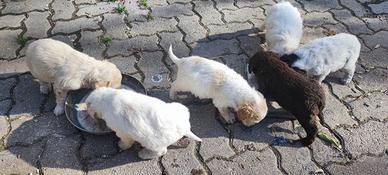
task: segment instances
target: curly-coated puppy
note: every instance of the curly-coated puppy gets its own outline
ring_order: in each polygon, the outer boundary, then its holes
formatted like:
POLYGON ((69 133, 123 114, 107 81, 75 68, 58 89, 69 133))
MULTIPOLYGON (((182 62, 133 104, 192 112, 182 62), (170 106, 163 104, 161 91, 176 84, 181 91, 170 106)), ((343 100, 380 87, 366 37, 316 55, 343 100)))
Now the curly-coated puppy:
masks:
POLYGON ((352 80, 356 67, 356 63, 360 53, 361 45, 359 41, 356 36, 349 34, 341 33, 336 35, 322 38, 314 40, 306 44, 302 47, 294 51, 294 53, 289 55, 282 55, 281 60, 287 63, 291 67, 300 69, 306 71, 310 75, 317 76, 320 84, 324 80, 329 73, 337 71, 341 69, 345 70, 345 75, 341 82, 344 84, 348 84, 352 80))
POLYGON ((286 1, 277 3, 268 9, 268 14, 265 20, 265 32, 266 30, 265 36, 266 42, 270 50, 281 55, 289 53, 298 48, 303 32, 303 22, 300 14, 297 8, 296 8, 286 1))
POLYGON ((122 76, 119 69, 112 63, 105 61, 100 61, 76 50, 62 42, 51 39, 41 39, 31 43, 26 50, 26 61, 32 75, 39 80, 41 93, 47 94, 52 84, 53 86, 56 98, 56 106, 54 110, 54 115, 61 115, 64 111, 64 102, 68 91, 83 88, 96 88, 105 86, 117 88, 120 87, 122 76))
POLYGON ((169 52, 169 56, 171 59, 178 67, 177 78, 172 84, 170 91, 170 98, 174 100, 178 91, 188 91, 200 98, 208 98, 212 99, 213 103, 227 123, 233 123, 235 119, 234 115, 229 112, 228 108, 232 108, 237 114, 238 119, 246 126, 251 126, 261 121, 266 116, 268 108, 267 109, 266 101, 260 92, 249 86, 248 82, 240 75, 225 65, 218 62, 197 56, 192 56, 179 59, 174 54, 170 45, 169 52))
POLYGON ((120 139, 118 145, 123 150, 130 148, 135 141, 139 142, 145 148, 138 153, 138 156, 143 159, 152 159, 166 154, 168 146, 176 142, 184 136, 186 136, 197 141, 202 140, 192 133, 189 119, 190 115, 188 108, 179 103, 166 103, 156 98, 147 96, 130 90, 120 89, 116 89, 103 87, 92 91, 90 95, 85 99, 86 109, 90 116, 104 120, 109 128, 113 130, 120 139))
POLYGON ((249 59, 249 71, 254 73, 256 77, 259 89, 263 94, 271 96, 279 105, 293 114, 305 130, 307 134, 306 138, 301 139, 303 145, 310 145, 314 140, 317 134, 318 129, 317 126, 318 117, 320 117, 325 104, 325 96, 322 87, 314 80, 288 67, 286 63, 282 62, 277 54, 270 52, 259 52, 249 59))

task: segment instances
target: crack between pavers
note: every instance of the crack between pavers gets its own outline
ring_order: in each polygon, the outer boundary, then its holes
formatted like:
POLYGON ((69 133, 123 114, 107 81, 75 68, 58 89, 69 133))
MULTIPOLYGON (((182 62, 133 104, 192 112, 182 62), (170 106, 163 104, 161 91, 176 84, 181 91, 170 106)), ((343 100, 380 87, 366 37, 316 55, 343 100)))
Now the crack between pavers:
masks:
POLYGON ((344 162, 340 162, 330 161, 326 163, 324 167, 326 168, 330 166, 331 165, 341 165, 345 166, 350 165, 365 157, 369 157, 378 158, 383 157, 387 155, 387 150, 384 150, 383 152, 376 154, 367 153, 363 153, 357 156, 352 159, 351 159, 348 161, 344 162))
POLYGON ((80 132, 80 142, 76 150, 76 153, 75 154, 80 164, 81 164, 83 173, 86 174, 88 173, 88 160, 82 157, 81 149, 82 149, 86 141, 85 137, 83 132, 80 132))
POLYGON ((218 4, 214 1, 216 0, 210 0, 213 4, 213 8, 219 13, 221 14, 221 20, 225 25, 227 23, 225 19, 225 14, 217 8, 216 4, 217 5, 218 4))
POLYGON ((160 156, 162 157, 159 157, 157 162, 158 166, 161 171, 161 175, 169 175, 169 174, 166 170, 166 169, 163 164, 162 161, 164 156, 160 156))
POLYGON ((201 142, 196 142, 195 150, 194 155, 197 160, 198 160, 201 165, 205 170, 207 174, 208 175, 212 175, 212 173, 206 162, 204 160, 201 154, 200 153, 201 146, 201 142))
POLYGON ((38 170, 39 170, 39 175, 44 175, 43 166, 41 160, 42 157, 46 149, 47 145, 47 140, 42 140, 42 142, 44 142, 41 148, 42 148, 42 150, 37 157, 36 165, 38 170))
MULTIPOLYGON (((373 32, 374 30, 370 28, 367 24, 362 18, 357 16, 353 10, 346 6, 342 4, 343 3, 339 0, 338 0, 338 4, 344 9, 349 11, 353 17, 354 17, 362 21, 369 30, 373 32)), ((365 12, 367 12, 366 14, 368 15, 368 11, 365 12)), ((358 3, 357 0, 356 3, 358 3)), ((369 13, 371 12, 370 10, 369 13)))
POLYGON ((39 10, 35 9, 34 10, 26 11, 27 12, 15 13, 5 13, 0 15, 0 16, 11 15, 20 15, 29 13, 34 12, 45 12, 49 10, 47 9, 43 10, 39 10))
POLYGON ((275 147, 271 146, 269 146, 272 151, 275 155, 277 163, 277 167, 282 173, 283 174, 287 175, 290 174, 286 172, 282 165, 282 157, 280 153, 275 147))
MULTIPOLYGON (((168 72, 168 82, 172 82, 173 78, 174 72, 173 70, 167 62, 167 56, 168 58, 166 51, 165 52, 161 44, 162 38, 158 32, 156 35, 158 38, 157 45, 162 52, 163 53, 162 60, 161 60, 165 67, 167 68, 168 72)), ((178 24, 180 22, 177 22, 177 26, 178 24)))
POLYGON ((206 33, 206 37, 208 37, 210 32, 210 29, 202 22, 202 18, 203 18, 198 11, 195 10, 195 6, 196 6, 194 2, 192 1, 190 2, 192 6, 192 10, 194 13, 199 19, 198 23, 204 28, 206 32, 204 33, 206 33))

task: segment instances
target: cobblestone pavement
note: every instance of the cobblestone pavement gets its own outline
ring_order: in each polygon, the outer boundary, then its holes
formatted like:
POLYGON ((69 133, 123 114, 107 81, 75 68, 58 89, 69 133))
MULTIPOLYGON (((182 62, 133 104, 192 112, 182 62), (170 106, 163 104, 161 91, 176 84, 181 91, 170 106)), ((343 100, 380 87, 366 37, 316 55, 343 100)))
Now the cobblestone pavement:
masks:
POLYGON ((113 135, 98 136, 82 133, 69 124, 64 115, 55 117, 52 112, 54 105, 54 94, 40 95, 38 85, 29 74, 24 61, 25 45, 36 39, 50 37, 66 42, 77 49, 100 59, 107 59, 116 64, 125 73, 132 75, 143 82, 151 95, 169 102, 168 91, 175 68, 167 57, 166 48, 172 43, 177 56, 199 55, 225 63, 243 75, 246 62, 249 56, 256 52, 260 38, 257 34, 264 20, 266 9, 275 2, 271 0, 211 0, 207 1, 189 0, 150 0, 139 3, 135 0, 123 2, 126 11, 117 7, 119 2, 103 2, 96 0, 1 0, 0 8, 0 174, 187 174, 312 174, 316 173, 333 174, 387 174, 388 167, 388 2, 383 0, 291 0, 303 15, 305 28, 303 42, 340 32, 348 32, 358 36, 362 44, 362 52, 358 62, 355 78, 348 86, 339 85, 337 80, 341 73, 333 74, 323 85, 327 95, 327 106, 324 112, 325 123, 319 127, 339 140, 342 147, 338 150, 318 138, 309 148, 293 144, 276 144, 282 138, 294 140, 304 136, 303 130, 296 121, 269 117, 253 128, 245 128, 241 124, 223 125, 211 102, 189 99, 183 103, 190 108, 193 132, 204 139, 202 143, 186 142, 187 147, 172 146, 166 155, 159 159, 143 161, 136 157, 139 145, 120 153, 117 146, 118 139, 113 135))

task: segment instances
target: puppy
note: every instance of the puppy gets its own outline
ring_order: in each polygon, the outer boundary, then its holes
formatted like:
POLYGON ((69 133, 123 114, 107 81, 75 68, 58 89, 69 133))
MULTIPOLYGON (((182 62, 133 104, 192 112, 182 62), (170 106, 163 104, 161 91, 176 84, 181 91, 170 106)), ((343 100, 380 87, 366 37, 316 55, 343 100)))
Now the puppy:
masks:
POLYGON ((314 140, 317 134, 318 129, 317 124, 318 116, 322 121, 321 115, 325 105, 325 96, 322 87, 314 80, 293 70, 280 60, 278 55, 272 52, 259 52, 249 59, 249 72, 255 74, 259 89, 266 96, 270 96, 282 107, 292 113, 306 131, 307 135, 305 138, 301 139, 303 145, 310 145, 314 140))
POLYGON ((299 49, 295 50, 293 54, 285 55, 281 56, 281 60, 287 63, 289 66, 306 71, 310 75, 317 76, 320 84, 324 80, 329 73, 337 71, 341 69, 345 70, 345 75, 342 80, 341 80, 343 84, 348 84, 352 80, 356 67, 356 63, 360 53, 361 45, 356 36, 349 34, 341 33, 336 35, 322 38, 314 40, 308 43, 299 49))
POLYGON ((298 48, 303 32, 303 22, 300 14, 297 8, 296 8, 286 1, 282 1, 274 5, 268 9, 268 13, 265 20, 265 25, 264 27, 266 31, 265 36, 266 42, 268 46, 270 51, 272 51, 281 55, 289 53, 298 48))
POLYGON ((54 110, 54 115, 61 115, 64 111, 64 102, 68 91, 83 88, 96 88, 105 86, 117 88, 120 87, 122 77, 118 68, 112 63, 105 61, 100 61, 93 58, 72 48, 65 43, 51 39, 41 39, 31 43, 26 50, 26 61, 32 75, 39 80, 40 88, 41 93, 47 94, 52 84, 53 85, 56 98, 56 106, 54 110))
POLYGON ((166 154, 168 146, 174 143, 184 136, 186 136, 197 141, 202 141, 190 131, 189 111, 187 107, 179 103, 166 103, 156 98, 148 96, 128 90, 108 88, 103 87, 95 90, 87 97, 85 101, 87 110, 90 116, 104 120, 109 128, 113 130, 120 139, 118 146, 123 150, 130 148, 135 141, 139 142, 145 148, 138 153, 138 156, 143 159, 152 159, 166 154))
POLYGON ((200 98, 208 98, 212 99, 213 103, 227 123, 233 123, 235 119, 234 115, 230 113, 228 108, 232 108, 237 114, 238 119, 246 126, 251 126, 261 121, 266 116, 268 108, 267 109, 266 101, 260 92, 256 91, 254 88, 250 87, 246 80, 240 75, 225 65, 218 62, 197 56, 193 56, 180 59, 174 55, 171 45, 169 51, 169 56, 171 59, 178 67, 177 78, 172 84, 170 91, 170 98, 175 99, 178 91, 188 91, 200 98))

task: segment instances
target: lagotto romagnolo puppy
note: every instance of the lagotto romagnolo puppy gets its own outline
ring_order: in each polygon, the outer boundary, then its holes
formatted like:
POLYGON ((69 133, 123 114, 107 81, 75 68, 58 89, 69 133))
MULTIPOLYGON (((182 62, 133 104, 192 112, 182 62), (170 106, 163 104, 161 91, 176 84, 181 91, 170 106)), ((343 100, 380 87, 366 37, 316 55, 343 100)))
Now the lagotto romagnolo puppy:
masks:
POLYGON ((306 131, 307 135, 305 138, 301 139, 303 145, 310 145, 314 140, 318 131, 317 122, 319 117, 323 121, 321 114, 325 105, 325 95, 321 86, 314 80, 302 74, 297 72, 291 68, 285 63, 281 61, 276 53, 263 51, 265 52, 257 52, 249 61, 249 72, 254 73, 260 91, 266 96, 271 96, 273 101, 275 101, 286 110, 292 113, 306 131))
POLYGON ((268 12, 265 20, 265 24, 262 28, 264 27, 265 32, 265 39, 270 51, 272 51, 281 55, 289 53, 298 48, 303 32, 303 22, 300 14, 297 8, 296 8, 286 1, 282 1, 274 5, 268 9, 268 12))
POLYGON ((178 70, 176 79, 172 84, 170 91, 170 98, 175 99, 178 91, 188 91, 201 99, 212 98, 213 103, 227 123, 233 123, 235 119, 234 115, 230 113, 228 108, 232 108, 237 114, 238 119, 246 126, 251 126, 261 121, 266 116, 268 108, 265 100, 261 93, 252 88, 243 77, 225 65, 218 62, 197 56, 192 56, 179 59, 179 58, 175 56, 172 50, 172 46, 169 47, 169 56, 173 62, 177 65, 178 70))
POLYGON ((200 142, 202 140, 191 132, 191 126, 189 121, 190 115, 188 108, 179 103, 166 103, 156 98, 147 96, 130 90, 120 89, 116 89, 103 87, 95 90, 86 98, 84 105, 78 105, 79 110, 87 110, 89 115, 93 117, 103 119, 109 128, 113 130, 120 139, 118 146, 123 150, 130 148, 135 141, 140 143, 145 148, 138 153, 138 156, 143 159, 152 159, 166 154, 168 146, 176 142, 184 136, 200 142))
POLYGON ((312 75, 317 77, 320 84, 324 80, 329 73, 337 71, 341 69, 345 70, 345 75, 342 80, 342 83, 345 84, 349 83, 352 79, 356 68, 356 63, 360 53, 361 45, 359 41, 356 36, 349 34, 341 33, 336 35, 322 38, 314 40, 306 44, 302 47, 296 50, 291 54, 282 56, 281 60, 287 63, 289 66, 303 70, 307 72, 307 74, 312 75))
POLYGON ((54 115, 61 115, 64 111, 64 102, 68 91, 83 88, 91 88, 93 89, 104 86, 118 88, 121 84, 122 76, 119 69, 114 64, 107 61, 100 61, 76 50, 62 42, 51 39, 41 39, 31 43, 26 50, 26 61, 32 75, 39 80, 40 86, 40 92, 46 94, 49 92, 52 83, 56 98, 56 106, 54 110, 54 115))

